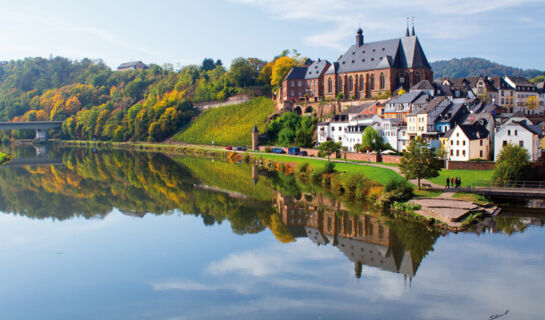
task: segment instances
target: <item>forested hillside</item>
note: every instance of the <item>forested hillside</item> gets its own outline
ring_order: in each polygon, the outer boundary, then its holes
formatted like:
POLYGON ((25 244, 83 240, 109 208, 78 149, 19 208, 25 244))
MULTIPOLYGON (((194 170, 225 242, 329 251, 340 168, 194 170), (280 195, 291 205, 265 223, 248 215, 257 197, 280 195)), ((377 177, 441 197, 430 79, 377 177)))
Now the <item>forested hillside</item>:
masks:
POLYGON ((511 67, 503 65, 481 58, 468 57, 468 58, 445 60, 432 62, 431 64, 434 74, 434 78, 438 79, 449 78, 457 78, 477 76, 481 75, 496 76, 503 76, 508 75, 525 77, 529 79, 545 74, 545 72, 534 69, 528 69, 524 70, 519 68, 511 67))
MULTIPOLYGON (((132 140, 160 141, 170 136, 197 114, 197 110, 192 107, 194 102, 217 100, 221 101, 236 94, 268 94, 291 67, 303 60, 295 53, 288 57, 289 52, 285 51, 270 62, 263 61, 255 58, 238 58, 232 61, 228 71, 219 60, 205 58, 202 64, 185 66, 178 70, 173 70, 172 66, 150 65, 149 69, 120 72, 112 70, 102 62, 89 60, 73 61, 60 57, 47 59, 41 58, 27 58, 23 60, 12 61, 0 66, 0 121, 20 121, 53 120, 64 121, 61 136, 68 139, 93 139, 123 141, 132 140)), ((14 132, 16 137, 33 137, 34 132, 14 132)), ((9 132, 1 132, 3 139, 9 138, 9 132)))

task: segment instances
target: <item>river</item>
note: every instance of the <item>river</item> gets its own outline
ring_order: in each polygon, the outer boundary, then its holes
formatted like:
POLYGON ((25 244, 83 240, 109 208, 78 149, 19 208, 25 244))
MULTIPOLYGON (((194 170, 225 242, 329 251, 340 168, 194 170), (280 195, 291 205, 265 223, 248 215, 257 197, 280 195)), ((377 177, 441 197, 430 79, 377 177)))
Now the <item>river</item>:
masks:
POLYGON ((202 158, 135 152, 56 148, 15 148, 13 163, 0 167, 0 245, 3 271, 0 275, 0 307, 2 319, 484 319, 543 319, 545 315, 543 300, 545 292, 545 238, 544 219, 522 215, 501 216, 474 230, 463 233, 439 232, 420 224, 393 220, 377 213, 353 214, 357 209, 315 189, 297 184, 292 177, 263 172, 252 166, 202 158))

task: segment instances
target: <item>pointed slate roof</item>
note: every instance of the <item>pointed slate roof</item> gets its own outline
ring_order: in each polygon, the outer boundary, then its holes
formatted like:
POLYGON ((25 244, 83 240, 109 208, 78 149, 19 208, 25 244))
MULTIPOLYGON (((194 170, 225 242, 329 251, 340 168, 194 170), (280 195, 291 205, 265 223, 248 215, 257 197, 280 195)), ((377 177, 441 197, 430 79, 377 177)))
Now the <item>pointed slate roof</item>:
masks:
POLYGON ((286 77, 285 80, 300 79, 305 79, 305 76, 307 72, 308 66, 294 66, 290 71, 286 77))
POLYGON ((330 63, 326 60, 322 60, 318 59, 318 60, 313 62, 308 68, 305 75, 305 79, 313 79, 318 78, 323 71, 325 69, 329 67, 330 63))
POLYGON ((337 61, 339 65, 338 72, 343 73, 363 71, 390 68, 431 68, 416 36, 407 37, 381 41, 365 43, 360 46, 356 45, 352 45, 337 61))

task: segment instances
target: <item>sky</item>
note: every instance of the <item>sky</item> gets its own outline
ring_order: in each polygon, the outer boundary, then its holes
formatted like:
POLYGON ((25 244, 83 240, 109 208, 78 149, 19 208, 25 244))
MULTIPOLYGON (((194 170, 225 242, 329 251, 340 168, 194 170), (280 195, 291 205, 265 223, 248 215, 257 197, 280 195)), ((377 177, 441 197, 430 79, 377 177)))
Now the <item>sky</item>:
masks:
POLYGON ((334 61, 354 42, 357 28, 362 27, 366 42, 396 38, 404 35, 408 17, 414 17, 416 31, 429 61, 467 57, 480 57, 511 66, 545 70, 545 61, 542 54, 545 48, 545 0, 391 0, 387 2, 364 0, 216 0, 185 1, 163 0, 147 1, 105 0, 83 1, 54 0, 50 1, 0 0, 0 61, 32 57, 64 56, 73 59, 100 59, 113 68, 123 62, 141 60, 147 63, 182 65, 200 64, 205 57, 220 59, 227 65, 236 57, 256 57, 268 61, 285 49, 296 49, 304 56, 334 61))

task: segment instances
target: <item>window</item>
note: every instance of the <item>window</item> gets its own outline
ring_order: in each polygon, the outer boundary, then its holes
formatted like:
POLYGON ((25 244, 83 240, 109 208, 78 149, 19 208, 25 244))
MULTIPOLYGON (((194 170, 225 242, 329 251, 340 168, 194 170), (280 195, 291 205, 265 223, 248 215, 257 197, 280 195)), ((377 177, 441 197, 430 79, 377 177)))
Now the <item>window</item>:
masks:
POLYGON ((301 81, 300 80, 296 83, 298 83, 298 87, 301 87, 301 81))
POLYGON ((374 90, 375 85, 374 84, 374 74, 371 74, 370 79, 370 89, 373 90, 374 90))
POLYGON ((385 77, 384 73, 381 73, 380 76, 380 80, 379 78, 380 84, 380 89, 384 89, 385 87, 385 77))
POLYGON ((343 83, 342 78, 339 77, 338 84, 338 91, 340 92, 344 91, 343 88, 343 83))
POLYGON ((335 131, 335 127, 331 127, 331 131, 335 131))
POLYGON ((515 136, 519 135, 518 134, 518 130, 515 130, 514 133, 515 136))
POLYGON ((463 144, 464 147, 466 145, 466 141, 464 139, 463 144))
POLYGON ((504 140, 502 145, 505 146, 507 145, 507 141, 504 140))
POLYGON ((454 151, 452 150, 450 150, 450 155, 453 156, 454 155, 454 151))
POLYGON ((483 146, 483 140, 481 138, 480 142, 480 146, 483 146))
POLYGON ((512 135, 511 134, 511 130, 508 130, 508 136, 512 135))
POLYGON ((362 91, 364 90, 364 80, 363 75, 360 75, 359 78, 359 90, 362 91))
POLYGON ((519 146, 524 147, 524 141, 522 140, 519 141, 519 146))
POLYGON ((292 79, 290 85, 291 83, 291 87, 294 87, 295 85, 295 83, 292 79))
POLYGON ((460 141, 458 139, 456 142, 456 145, 460 145, 460 141))
POLYGON ((459 156, 459 150, 456 150, 456 156, 459 156))
POLYGON ((480 158, 483 158, 483 152, 481 149, 480 154, 480 158))
POLYGON ((353 83, 353 78, 351 75, 348 80, 348 91, 351 92, 352 92, 354 86, 353 83))
POLYGON ((328 80, 328 92, 331 93, 332 91, 332 87, 333 85, 332 80, 330 77, 328 80))
POLYGON ((464 156, 466 155, 466 151, 464 149, 462 152, 463 157, 464 156))
POLYGON ((420 82, 420 75, 417 71, 415 74, 415 84, 419 82, 420 82))

